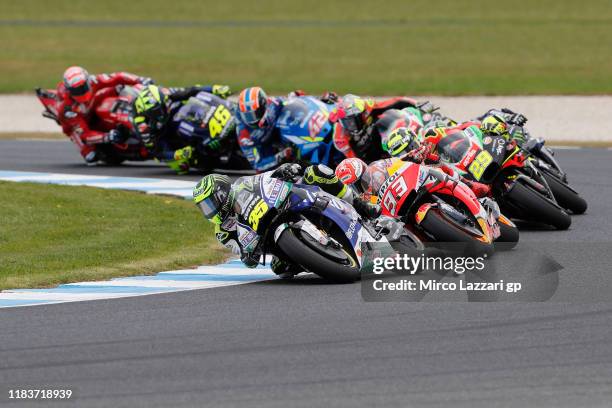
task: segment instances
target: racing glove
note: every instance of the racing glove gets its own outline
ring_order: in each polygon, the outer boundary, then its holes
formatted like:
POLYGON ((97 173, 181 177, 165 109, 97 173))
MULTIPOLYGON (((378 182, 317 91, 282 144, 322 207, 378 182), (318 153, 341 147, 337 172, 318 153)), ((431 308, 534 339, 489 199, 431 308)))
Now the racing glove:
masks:
POLYGON ((304 96, 306 95, 304 91, 300 89, 298 89, 289 93, 288 96, 289 98, 296 97, 304 96))
POLYGON ((423 144, 418 148, 411 151, 407 154, 407 159, 411 161, 416 163, 420 163, 424 162, 428 155, 430 151, 430 148, 428 144, 423 144))
POLYGON ((321 101, 328 104, 332 104, 338 102, 339 98, 337 94, 333 91, 326 91, 320 98, 321 101))
POLYGON ((103 143, 112 144, 117 144, 121 143, 126 140, 125 139, 124 134, 118 130, 117 129, 113 129, 103 136, 103 143))
POLYGON ((275 177, 287 181, 296 182, 301 176, 303 172, 302 168, 299 164, 295 163, 285 163, 280 166, 272 173, 272 177, 275 177))
POLYGON ((275 154, 275 156, 277 163, 282 163, 290 161, 293 159, 294 155, 293 149, 290 147, 288 147, 275 154))

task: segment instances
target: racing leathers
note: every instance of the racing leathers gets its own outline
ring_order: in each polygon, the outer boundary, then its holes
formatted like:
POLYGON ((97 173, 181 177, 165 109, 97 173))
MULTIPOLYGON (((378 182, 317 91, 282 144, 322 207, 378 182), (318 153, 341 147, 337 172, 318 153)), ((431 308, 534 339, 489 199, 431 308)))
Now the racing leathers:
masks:
MULTIPOLYGON (((354 190, 346 186, 337 178, 332 169, 322 164, 308 166, 305 170, 298 164, 285 163, 275 170, 262 173, 252 176, 241 177, 233 183, 230 194, 230 205, 229 214, 225 216, 220 225, 216 225, 215 232, 217 240, 236 254, 240 254, 242 262, 248 267, 253 268, 259 264, 261 253, 258 246, 260 238, 250 225, 249 221, 258 197, 252 190, 259 185, 261 180, 276 178, 281 180, 308 184, 317 186, 326 192, 339 198, 352 205, 363 217, 374 218, 380 213, 380 208, 362 200, 354 194, 354 190)), ((275 258, 272 263, 272 268, 274 272, 280 275, 291 272, 288 265, 275 258)), ((294 270, 293 274, 300 272, 294 270)))
POLYGON ((359 157, 368 163, 386 156, 386 137, 388 133, 398 127, 409 127, 417 134, 422 127, 432 122, 455 123, 450 119, 443 116, 438 112, 438 108, 429 102, 420 102, 408 97, 396 97, 376 102, 367 99, 366 108, 361 121, 364 128, 357 132, 350 133, 340 122, 334 128, 334 145, 348 158, 359 157))
POLYGON ((95 146, 102 143, 116 143, 121 141, 122 135, 115 129, 98 128, 92 125, 95 109, 106 97, 118 96, 118 87, 150 83, 151 79, 137 76, 126 72, 116 72, 118 73, 91 75, 90 82, 92 96, 88 103, 79 103, 71 97, 63 82, 58 85, 57 92, 59 102, 58 111, 58 119, 63 131, 77 146, 82 157, 88 162, 93 162, 97 161, 95 146))
POLYGON ((258 172, 263 172, 275 168, 280 164, 291 159, 292 153, 291 148, 279 149, 280 141, 280 135, 276 127, 276 122, 282 110, 285 98, 277 97, 269 98, 267 109, 263 118, 256 126, 251 126, 241 121, 237 109, 234 115, 238 118, 237 125, 237 131, 238 143, 243 153, 249 162, 252 168, 258 172))
MULTIPOLYGON (((254 170, 258 172, 263 172, 275 168, 281 164, 290 161, 294 155, 292 148, 281 145, 280 132, 276 126, 277 120, 280 116, 283 110, 285 103, 292 98, 300 97, 306 95, 303 91, 297 90, 292 92, 286 97, 270 97, 264 117, 257 125, 250 125, 241 120, 237 106, 235 113, 237 120, 237 131, 238 143, 244 155, 247 159, 254 170)), ((337 96, 334 92, 328 91, 318 98, 323 102, 330 104, 337 101, 337 96)))
POLYGON ((176 87, 170 88, 160 88, 163 93, 167 95, 168 99, 166 121, 159 131, 155 132, 150 127, 144 126, 146 130, 139 132, 140 135, 148 149, 155 158, 165 163, 180 174, 188 171, 192 160, 193 150, 191 146, 184 146, 187 144, 181 135, 180 126, 182 120, 174 120, 177 115, 186 102, 193 97, 197 97, 201 92, 204 99, 207 96, 211 98, 215 98, 219 97, 225 99, 229 94, 229 87, 220 85, 205 86, 196 86, 181 88, 176 87))

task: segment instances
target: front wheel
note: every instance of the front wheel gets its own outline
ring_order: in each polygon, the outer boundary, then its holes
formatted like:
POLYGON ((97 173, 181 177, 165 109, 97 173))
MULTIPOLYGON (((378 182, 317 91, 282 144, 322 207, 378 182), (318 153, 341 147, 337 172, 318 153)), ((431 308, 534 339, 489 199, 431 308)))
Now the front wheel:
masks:
POLYGON ((458 243, 465 244, 467 252, 471 254, 485 254, 493 252, 493 244, 479 239, 467 233, 451 223, 437 210, 432 207, 427 213, 420 224, 427 234, 435 238, 436 242, 449 243, 458 243))
POLYGON ((313 243, 308 244, 302 241, 303 237, 298 236, 299 233, 290 228, 286 228, 282 233, 276 242, 279 247, 289 259, 298 264, 308 271, 315 273, 325 279, 335 283, 351 283, 357 281, 360 277, 360 269, 355 257, 343 248, 340 250, 345 263, 341 263, 337 260, 333 260, 323 255, 324 251, 317 251, 311 248, 313 243))
POLYGON ((587 208, 587 202, 582 197, 563 182, 556 177, 546 172, 542 172, 545 179, 559 205, 564 208, 571 211, 574 214, 583 214, 587 208))
POLYGON ((502 214, 499 218, 497 222, 499 226, 500 230, 500 236, 496 239, 494 244, 496 250, 509 250, 515 247, 518 243, 520 234, 518 228, 506 217, 502 214))
POLYGON ((514 207, 519 209, 520 214, 517 218, 524 218, 528 220, 539 222, 550 225, 560 230, 567 230, 571 224, 571 218, 564 210, 530 187, 520 182, 516 182, 501 202, 502 204, 506 200, 514 207))

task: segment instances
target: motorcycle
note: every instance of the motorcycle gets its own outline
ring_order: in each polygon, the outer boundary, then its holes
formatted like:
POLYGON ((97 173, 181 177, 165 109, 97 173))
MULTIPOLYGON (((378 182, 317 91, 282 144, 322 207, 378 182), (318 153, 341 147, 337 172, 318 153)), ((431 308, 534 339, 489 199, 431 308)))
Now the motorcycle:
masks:
MULTIPOLYGON (((249 225, 239 229, 238 239, 245 248, 251 246, 263 254, 272 254, 291 265, 299 266, 305 270, 315 273, 323 278, 336 283, 348 283, 360 279, 361 269, 369 255, 361 251, 374 245, 391 247, 387 239, 365 224, 352 206, 312 185, 297 184, 280 180, 265 173, 249 178, 244 187, 248 192, 248 205, 251 209, 246 219, 249 225)), ((235 200, 241 202, 240 190, 235 200)))
POLYGON ((471 125, 460 128, 439 128, 432 130, 445 134, 437 145, 441 160, 452 165, 459 173, 476 181, 491 185, 494 198, 499 204, 502 212, 512 217, 528 221, 544 223, 561 230, 568 229, 571 224, 571 218, 557 202, 546 179, 525 153, 513 140, 507 141, 503 136, 484 136, 477 125, 471 125))
POLYGON ((333 142, 333 126, 329 119, 330 113, 335 105, 325 103, 312 96, 296 96, 288 99, 285 103, 275 125, 279 132, 282 145, 293 147, 296 153, 297 160, 305 164, 324 164, 333 167, 343 159, 343 155, 335 146, 333 142))
POLYGON ((476 253, 491 253, 494 247, 493 242, 497 240, 511 243, 513 247, 518 241, 518 231, 512 222, 489 208, 485 208, 470 189, 464 184, 453 179, 438 169, 417 163, 398 161, 394 165, 398 168, 382 182, 373 178, 372 191, 376 192, 378 201, 381 206, 383 216, 398 218, 405 223, 405 227, 424 241, 447 243, 464 243, 468 251, 476 253), (506 228, 501 230, 499 218, 506 228))
POLYGON ((510 135, 523 141, 520 146, 524 150, 530 154, 530 158, 535 166, 539 169, 546 180, 556 199, 559 205, 565 209, 570 211, 574 214, 583 214, 587 208, 587 202, 569 185, 566 172, 561 167, 554 156, 554 151, 545 145, 545 141, 540 138, 534 138, 522 127, 514 125, 509 128, 510 135))
POLYGON ((389 136, 395 129, 402 127, 412 129, 418 136, 425 126, 434 122, 447 124, 455 122, 439 113, 437 107, 427 101, 419 103, 411 98, 403 97, 397 97, 377 103, 371 113, 371 117, 374 118, 373 123, 366 128, 366 140, 363 144, 368 148, 354 149, 351 143, 351 137, 334 114, 331 115, 331 121, 335 123, 334 130, 334 142, 337 148, 348 158, 358 157, 368 163, 387 156, 387 144, 389 136))
MULTIPOLYGON (((126 160, 137 161, 150 160, 148 152, 141 140, 133 131, 133 126, 130 120, 132 113, 132 102, 137 96, 142 86, 136 85, 134 86, 122 86, 117 96, 107 97, 100 102, 92 114, 90 121, 90 128, 105 132, 114 129, 120 129, 126 136, 123 143, 97 145, 96 150, 103 161, 116 166, 126 160)), ((59 119, 58 109, 61 102, 56 90, 36 88, 36 95, 46 110, 41 115, 52 120, 61 126, 59 119)))
POLYGON ((177 148, 192 146, 194 150, 193 166, 204 172, 208 172, 216 168, 243 170, 250 169, 250 165, 242 153, 238 146, 236 135, 236 119, 233 114, 233 108, 230 102, 207 92, 200 92, 196 96, 189 98, 185 104, 178 110, 172 118, 172 128, 176 130, 176 140, 168 141, 177 148))

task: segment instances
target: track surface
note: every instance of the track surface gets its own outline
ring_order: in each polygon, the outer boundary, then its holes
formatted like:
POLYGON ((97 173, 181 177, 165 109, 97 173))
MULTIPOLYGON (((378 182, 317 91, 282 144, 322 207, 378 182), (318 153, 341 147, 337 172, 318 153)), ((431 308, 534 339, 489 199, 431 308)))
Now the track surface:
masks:
MULTIPOLYGON (((8 406, 45 406, 45 402, 10 404, 6 398, 8 388, 72 388, 76 397, 68 405, 82 407, 138 407, 225 406, 229 407, 398 406, 508 407, 542 406, 561 407, 612 405, 612 303, 541 303, 521 304, 485 303, 366 303, 361 299, 359 285, 324 285, 317 279, 307 278, 292 282, 265 282, 242 286, 123 299, 20 308, 0 312, 0 399, 8 406)), ((612 183, 608 177, 612 152, 603 150, 558 151, 558 157, 590 204, 587 216, 574 217, 570 232, 522 231, 521 241, 611 241, 612 183)), ((0 141, 0 169, 163 177, 172 175, 167 169, 155 167, 117 168, 84 168, 68 144, 57 142, 32 143, 0 141)), ((612 289, 589 275, 598 259, 571 278, 573 285, 602 286, 601 293, 611 293, 612 289)))

